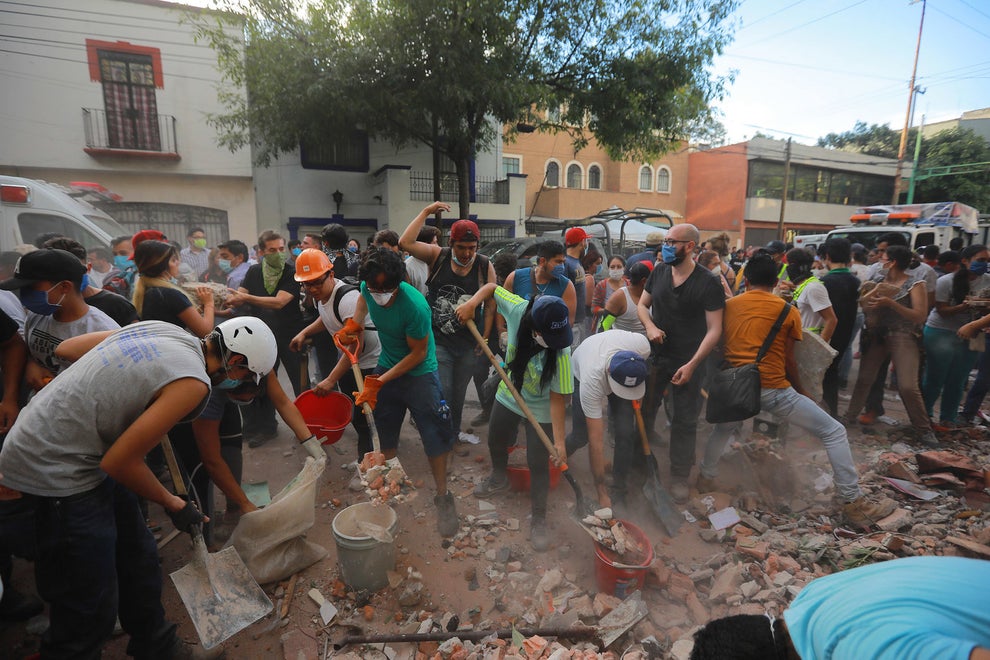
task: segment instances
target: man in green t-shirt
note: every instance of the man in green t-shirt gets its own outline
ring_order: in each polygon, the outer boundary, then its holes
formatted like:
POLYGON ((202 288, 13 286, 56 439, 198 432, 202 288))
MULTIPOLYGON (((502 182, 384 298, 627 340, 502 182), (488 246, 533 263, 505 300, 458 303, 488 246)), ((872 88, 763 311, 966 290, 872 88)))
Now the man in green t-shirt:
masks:
POLYGON ((438 511, 437 527, 441 536, 453 536, 459 527, 453 495, 446 489, 447 458, 452 448, 454 437, 449 410, 440 384, 432 324, 431 310, 424 296, 404 280, 404 265, 400 255, 388 249, 371 248, 360 268, 361 294, 353 316, 337 334, 343 344, 351 344, 359 338, 364 326, 365 316, 369 314, 378 333, 381 349, 376 374, 365 378, 364 391, 356 395, 355 403, 359 406, 366 402, 373 406, 383 454, 389 459, 396 455, 402 422, 407 409, 417 425, 437 488, 434 501, 438 511))

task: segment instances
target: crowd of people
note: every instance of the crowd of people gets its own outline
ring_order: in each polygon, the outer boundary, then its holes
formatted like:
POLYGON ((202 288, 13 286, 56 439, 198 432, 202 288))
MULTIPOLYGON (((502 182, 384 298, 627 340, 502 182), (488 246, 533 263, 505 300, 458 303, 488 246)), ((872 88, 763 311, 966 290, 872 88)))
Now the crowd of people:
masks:
MULTIPOLYGON (((644 473, 643 450, 633 423, 633 408, 641 405, 653 441, 662 409, 667 423, 670 494, 678 503, 715 487, 721 455, 743 421, 714 424, 698 457, 698 425, 711 375, 720 368, 759 362, 762 408, 821 439, 833 469, 844 518, 865 529, 894 509, 892 500, 864 496, 850 449, 846 425, 889 421, 882 406, 889 365, 919 443, 938 447, 937 431, 977 419, 983 396, 990 387, 990 360, 981 301, 990 296, 989 251, 983 246, 913 255, 897 232, 882 236, 870 252, 841 238, 828 241, 816 254, 775 241, 762 248, 730 252, 727 234, 702 240, 697 227, 683 223, 648 235, 643 251, 627 256, 597 254, 581 226, 540 244, 533 259, 480 255, 481 231, 471 219, 453 222, 445 239, 426 220, 451 208, 440 201, 425 207, 401 233, 378 231, 364 251, 339 223, 289 242, 275 230, 262 232, 253 248, 235 238, 210 247, 201 227, 188 230, 183 247, 152 228, 89 249, 64 236, 44 235, 15 254, 0 254, 0 343, 4 386, 0 409, 0 579, 9 584, 12 555, 34 559, 39 592, 52 608, 41 652, 50 656, 97 654, 118 616, 136 654, 165 658, 184 649, 160 606, 161 581, 146 502, 159 503, 181 531, 201 525, 209 540, 217 523, 255 509, 241 488, 242 442, 258 448, 277 435, 276 412, 302 444, 318 455, 323 453, 276 374, 281 365, 295 397, 310 385, 299 355, 311 352, 317 397, 338 390, 372 410, 385 458, 395 457, 407 411, 415 425, 433 478, 437 533, 450 538, 459 528, 456 500, 447 487, 448 458, 456 442, 473 429, 486 426, 492 470, 473 492, 485 499, 507 489, 509 453, 523 424, 531 488, 530 543, 539 552, 550 546, 546 515, 550 468, 585 446, 598 503, 622 508, 644 473), (833 348, 836 356, 814 389, 799 378, 794 346, 811 332, 833 348), (197 494, 197 505, 163 488, 164 464, 157 442, 167 434, 197 494), (840 415, 839 402, 855 353, 862 359, 846 412, 840 415), (473 381, 482 408, 476 418, 464 420, 465 399, 473 381), (494 375, 480 344, 501 357, 508 379, 494 375), (213 511, 212 485, 226 496, 227 513, 213 511), (969 373, 978 362, 979 375, 959 413, 969 373), (614 447, 609 474, 606 437, 611 435, 614 447), (347 354, 357 354, 360 383, 347 354), (526 419, 537 421, 549 446, 526 419)), ((26 618, 41 604, 9 587, 0 602, 0 618, 26 618)), ((356 459, 373 450, 368 420, 355 413, 356 459)))

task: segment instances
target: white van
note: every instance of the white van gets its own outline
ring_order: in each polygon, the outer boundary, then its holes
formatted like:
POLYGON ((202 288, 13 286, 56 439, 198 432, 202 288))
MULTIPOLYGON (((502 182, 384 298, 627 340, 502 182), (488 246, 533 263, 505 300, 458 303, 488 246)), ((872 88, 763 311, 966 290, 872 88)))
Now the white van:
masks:
POLYGON ((130 233, 117 223, 113 218, 82 199, 74 196, 74 191, 59 185, 31 179, 0 175, 0 251, 8 251, 20 244, 31 244, 38 235, 51 232, 74 239, 88 249, 98 245, 109 246, 112 238, 130 233))

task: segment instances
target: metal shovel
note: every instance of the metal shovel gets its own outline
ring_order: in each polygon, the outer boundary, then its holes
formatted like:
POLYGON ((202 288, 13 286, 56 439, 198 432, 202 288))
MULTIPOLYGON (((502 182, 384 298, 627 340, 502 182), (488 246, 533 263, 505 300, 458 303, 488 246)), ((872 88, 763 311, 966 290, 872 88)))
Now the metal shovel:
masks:
MULTIPOLYGON (((208 553, 200 525, 195 525, 192 534, 194 556, 192 561, 170 575, 195 627, 204 648, 211 649, 262 618, 273 609, 273 604, 255 580, 233 547, 228 547, 216 553, 208 553)), ((166 436, 161 442, 177 495, 186 497, 187 491, 170 442, 166 436)))
POLYGON ((668 492, 662 486, 659 476, 659 470, 656 460, 651 451, 639 400, 633 400, 632 404, 634 409, 649 475, 643 485, 642 490, 645 498, 666 529, 670 536, 676 535, 683 520, 668 492))

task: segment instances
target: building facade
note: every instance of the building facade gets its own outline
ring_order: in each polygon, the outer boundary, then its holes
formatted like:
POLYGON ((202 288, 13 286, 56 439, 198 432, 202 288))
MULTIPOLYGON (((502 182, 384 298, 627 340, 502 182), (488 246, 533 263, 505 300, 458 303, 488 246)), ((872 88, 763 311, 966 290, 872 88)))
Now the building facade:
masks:
POLYGON ((194 26, 180 21, 185 11, 207 11, 155 0, 51 0, 41 5, 25 4, 22 9, 4 14, 4 66, 0 68, 0 81, 6 101, 4 130, 0 132, 0 173, 45 180, 68 186, 74 182, 94 182, 121 196, 123 201, 100 205, 128 229, 155 226, 182 244, 187 228, 203 226, 212 245, 229 237, 256 236, 257 222, 250 156, 247 150, 232 152, 218 145, 216 134, 205 118, 222 110, 216 94, 220 76, 216 68, 216 55, 207 44, 194 42, 194 26))
MULTIPOLYGON (((689 155, 686 219, 706 232, 727 231, 739 246, 764 244, 777 237, 784 191, 784 172, 788 157, 788 142, 755 137, 749 141, 703 151, 694 151, 689 155)), ((857 207, 874 204, 888 204, 892 198, 896 160, 791 143, 787 191, 783 222, 786 239, 798 234, 823 233, 848 222, 857 207)), ((903 176, 910 176, 910 165, 906 165, 903 176)))

